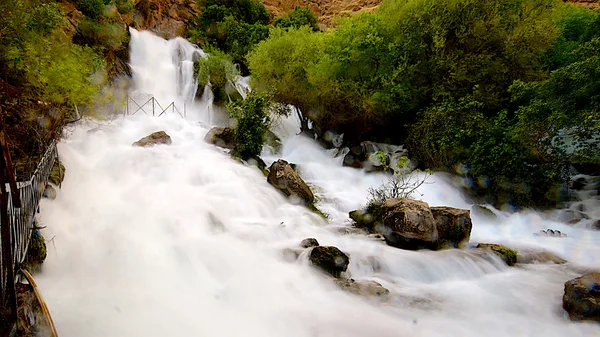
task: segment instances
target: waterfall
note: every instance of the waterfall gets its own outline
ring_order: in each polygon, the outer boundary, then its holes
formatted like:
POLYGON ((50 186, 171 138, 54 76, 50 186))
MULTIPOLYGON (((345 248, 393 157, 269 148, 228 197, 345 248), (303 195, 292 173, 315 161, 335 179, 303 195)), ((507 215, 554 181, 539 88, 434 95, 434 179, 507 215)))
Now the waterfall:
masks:
MULTIPOLYGON (((43 199, 40 216, 48 246, 48 256, 38 280, 61 337, 156 336, 358 337, 517 336, 590 336, 600 334, 600 325, 570 323, 560 306, 565 281, 580 275, 581 268, 600 268, 600 234, 585 228, 574 228, 534 211, 513 214, 495 210, 496 220, 473 213, 471 243, 486 242, 505 244, 520 249, 540 249, 552 251, 570 261, 567 265, 539 264, 509 268, 493 255, 474 254, 466 250, 407 251, 394 248, 373 237, 353 231, 347 213, 365 204, 368 188, 382 183, 388 176, 342 166, 342 157, 297 132, 299 123, 295 114, 278 121, 273 131, 284 138, 282 153, 275 156, 266 151, 262 155, 268 165, 280 157, 295 164, 320 201, 317 205, 330 216, 327 220, 290 201, 268 184, 262 173, 255 167, 234 161, 224 150, 205 143, 203 137, 215 123, 209 113, 210 101, 190 103, 189 115, 196 119, 184 119, 173 114, 154 118, 146 115, 126 116, 99 130, 95 121, 82 121, 68 138, 62 140, 58 149, 68 172, 56 200, 43 199), (392 292, 385 301, 353 295, 337 287, 333 281, 310 266, 303 251, 298 261, 288 261, 283 253, 285 249, 300 250, 301 239, 314 237, 323 245, 333 245, 350 255, 349 275, 356 280, 377 281, 392 292), (131 147, 132 142, 161 129, 171 136, 173 145, 148 148, 131 147), (566 238, 539 237, 532 234, 550 227, 568 234, 566 238)), ((197 90, 190 65, 194 58, 203 56, 201 50, 182 39, 164 40, 149 33, 132 30, 131 61, 136 90, 166 100, 189 103, 197 90)), ((471 209, 474 205, 454 185, 450 176, 436 174, 419 191, 427 203, 471 209)))

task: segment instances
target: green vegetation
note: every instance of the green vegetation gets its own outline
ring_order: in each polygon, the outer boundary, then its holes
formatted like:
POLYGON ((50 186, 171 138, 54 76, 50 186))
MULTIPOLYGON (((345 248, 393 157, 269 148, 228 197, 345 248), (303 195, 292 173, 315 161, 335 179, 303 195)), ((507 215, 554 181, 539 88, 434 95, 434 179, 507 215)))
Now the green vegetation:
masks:
POLYGON ((194 65, 194 70, 198 78, 198 84, 200 88, 202 88, 210 83, 215 98, 214 99, 215 104, 223 103, 229 101, 229 95, 236 91, 230 86, 240 74, 238 70, 233 63, 231 57, 218 49, 209 49, 207 58, 201 58, 196 61, 194 65))
POLYGON ((274 23, 274 27, 287 28, 299 28, 303 26, 308 26, 314 31, 319 31, 318 22, 318 18, 307 8, 302 8, 297 6, 293 11, 284 16, 275 18, 274 23))
POLYGON ((215 47, 230 55, 234 61, 239 64, 243 74, 247 75, 246 54, 258 42, 267 38, 269 34, 269 27, 270 15, 262 3, 258 0, 203 0, 197 2, 202 13, 197 19, 195 25, 189 30, 188 35, 190 41, 204 47, 215 47))
POLYGON ((411 158, 418 161, 419 167, 458 173, 464 177, 467 189, 493 203, 526 206, 553 206, 563 198, 568 166, 598 164, 599 119, 598 94, 600 20, 597 12, 552 0, 502 0, 491 2, 476 0, 386 0, 373 14, 362 14, 343 20, 336 28, 326 32, 317 32, 305 25, 297 29, 291 16, 274 20, 281 27, 272 29, 268 39, 258 43, 247 57, 255 89, 272 93, 277 101, 297 106, 301 111, 304 129, 308 129, 308 120, 313 120, 317 135, 329 130, 343 133, 346 144, 351 145, 367 140, 408 144, 411 158))
POLYGON ((235 155, 245 160, 255 157, 260 155, 264 141, 264 136, 270 125, 270 103, 269 99, 266 95, 256 94, 250 94, 246 99, 239 101, 233 101, 228 104, 228 108, 230 116, 236 119, 236 138, 235 147, 233 151, 235 155))

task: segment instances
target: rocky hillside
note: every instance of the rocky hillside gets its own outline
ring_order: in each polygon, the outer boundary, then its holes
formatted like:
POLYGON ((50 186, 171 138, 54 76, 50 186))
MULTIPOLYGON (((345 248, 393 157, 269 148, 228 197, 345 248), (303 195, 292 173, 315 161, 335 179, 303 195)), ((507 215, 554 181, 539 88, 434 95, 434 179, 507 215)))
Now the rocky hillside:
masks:
POLYGON ((321 23, 328 24, 332 22, 333 18, 362 11, 370 11, 376 8, 383 0, 261 0, 267 9, 275 16, 281 15, 291 11, 297 6, 310 8, 313 13, 319 17, 321 23))

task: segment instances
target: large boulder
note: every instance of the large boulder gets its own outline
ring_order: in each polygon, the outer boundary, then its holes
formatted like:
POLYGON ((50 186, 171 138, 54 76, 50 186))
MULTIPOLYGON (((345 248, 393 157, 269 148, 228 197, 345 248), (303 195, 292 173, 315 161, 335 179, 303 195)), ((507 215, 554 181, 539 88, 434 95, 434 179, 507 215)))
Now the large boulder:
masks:
POLYGON ((596 272, 593 272, 571 280, 566 282, 564 288, 563 305, 563 309, 567 311, 571 320, 587 320, 600 321, 600 273, 596 272))
POLYGON ((445 207, 431 207, 430 209, 436 224, 438 235, 438 249, 451 248, 463 248, 468 244, 472 227, 472 223, 469 210, 453 208, 443 206, 445 207))
POLYGON ((517 259, 518 253, 517 251, 498 244, 480 243, 475 248, 486 250, 492 252, 503 260, 507 265, 512 266, 517 263, 517 259))
POLYGON ((563 264, 567 262, 566 260, 555 254, 551 252, 547 251, 518 251, 516 263, 523 264, 532 264, 536 263, 549 264, 551 263, 556 264, 563 264))
POLYGON ((332 246, 318 246, 313 248, 309 255, 310 262, 315 266, 320 268, 329 274, 335 277, 340 277, 342 273, 346 271, 349 264, 349 257, 337 248, 332 246))
POLYGON ((308 206, 312 206, 314 202, 314 195, 308 186, 286 160, 279 159, 271 165, 267 179, 268 183, 283 192, 286 196, 297 198, 308 206))
POLYGON ((389 245, 403 249, 415 250, 422 249, 430 249, 435 250, 438 246, 438 232, 433 215, 427 203, 421 201, 402 198, 397 199, 389 199, 382 205, 383 224, 376 226, 375 230, 383 235, 386 241, 389 245))
POLYGON ((168 145, 172 144, 172 141, 170 137, 166 132, 162 131, 158 131, 153 133, 148 136, 143 138, 138 141, 133 143, 132 145, 135 146, 144 147, 148 147, 161 144, 168 145))
POLYGON ((207 143, 215 145, 224 148, 229 149, 233 149, 235 145, 235 130, 231 128, 225 127, 226 128, 220 127, 214 127, 206 134, 204 139, 207 143))
POLYGON ((357 210, 349 212, 349 216, 355 223, 355 227, 365 229, 369 232, 373 232, 376 225, 381 223, 381 219, 376 215, 372 214, 368 209, 360 209, 362 210, 357 210))

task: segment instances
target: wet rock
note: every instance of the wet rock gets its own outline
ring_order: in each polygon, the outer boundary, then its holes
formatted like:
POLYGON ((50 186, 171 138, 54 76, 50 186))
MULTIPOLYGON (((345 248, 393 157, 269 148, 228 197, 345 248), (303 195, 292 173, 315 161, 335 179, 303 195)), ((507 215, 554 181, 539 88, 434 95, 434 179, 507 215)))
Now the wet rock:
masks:
POLYGON ((357 210, 349 212, 349 217, 355 222, 354 226, 358 228, 363 228, 369 231, 369 232, 373 231, 374 227, 375 227, 376 223, 381 222, 381 219, 379 219, 368 211, 367 209, 360 209, 362 210, 357 210))
POLYGON ((586 320, 600 321, 600 273, 594 272, 596 273, 590 273, 566 282, 564 287, 563 308, 569 315, 570 319, 575 321, 586 320))
POLYGON ((438 246, 438 233, 435 220, 431 211, 427 203, 421 201, 409 199, 389 199, 382 205, 383 223, 375 228, 377 232, 383 234, 388 245, 403 249, 413 250, 424 249, 430 249, 435 250, 438 246))
POLYGON ((132 144, 134 146, 144 147, 148 147, 158 145, 171 145, 172 141, 170 137, 166 132, 162 131, 158 131, 147 136, 132 144))
POLYGON ((373 281, 356 281, 352 279, 341 279, 336 283, 343 289, 355 294, 363 296, 376 297, 382 297, 386 296, 391 292, 387 289, 377 282, 373 281))
POLYGON ((566 237, 567 235, 558 230, 548 229, 546 230, 542 230, 537 233, 532 234, 535 236, 539 236, 558 237, 566 237))
POLYGON ((57 193, 56 189, 50 184, 47 184, 42 195, 45 198, 52 200, 56 199, 57 193))
POLYGON ((507 265, 512 266, 517 262, 518 251, 517 251, 498 244, 479 243, 476 248, 487 250, 492 252, 501 258, 507 265))
POLYGON ((320 268, 329 274, 335 277, 340 277, 342 273, 346 271, 349 264, 349 257, 337 248, 332 246, 319 246, 313 248, 309 255, 310 262, 315 266, 320 268))
POLYGON ((269 183, 289 197, 295 197, 299 199, 309 206, 313 205, 314 201, 314 195, 308 186, 290 165, 287 161, 280 159, 271 165, 267 179, 269 183))
POLYGON ((438 249, 451 248, 463 248, 468 244, 472 227, 472 223, 469 210, 453 208, 443 206, 445 207, 431 207, 430 209, 436 224, 438 235, 438 249))
POLYGON ((600 220, 593 220, 591 226, 591 228, 596 230, 600 230, 600 220))
POLYGON ((224 148, 229 149, 233 149, 235 145, 235 130, 231 128, 225 127, 226 128, 220 127, 214 127, 208 131, 204 138, 205 142, 224 148))
POLYGON ((472 208, 472 214, 479 217, 488 219, 490 220, 497 219, 497 216, 493 211, 486 207, 479 205, 473 205, 472 208))
POLYGON ((546 251, 536 252, 524 252, 520 251, 517 255, 516 263, 522 264, 545 263, 563 264, 567 262, 566 260, 562 258, 551 252, 546 251))
POLYGON ((60 186, 64 179, 66 170, 64 165, 63 164, 60 160, 56 160, 53 166, 49 177, 48 182, 56 186, 60 186))
POLYGON ((287 248, 282 251, 282 255, 284 259, 285 260, 289 262, 293 262, 297 261, 300 255, 301 251, 299 250, 288 248, 287 248))
POLYGON ((273 153, 280 153, 282 148, 282 144, 281 141, 278 136, 268 129, 265 133, 265 145, 266 145, 271 148, 273 153))
POLYGON ((304 248, 308 248, 315 247, 319 246, 319 245, 318 241, 314 238, 308 238, 301 241, 300 246, 304 248))

